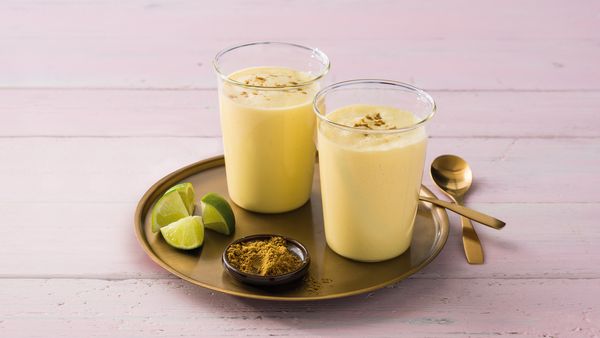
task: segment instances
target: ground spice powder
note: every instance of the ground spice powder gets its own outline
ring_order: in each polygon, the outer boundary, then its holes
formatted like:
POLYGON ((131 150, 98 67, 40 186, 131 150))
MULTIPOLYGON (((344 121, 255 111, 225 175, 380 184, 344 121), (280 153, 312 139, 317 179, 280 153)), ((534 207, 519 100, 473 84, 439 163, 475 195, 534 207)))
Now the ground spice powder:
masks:
POLYGON ((294 254, 287 248, 285 238, 274 236, 267 240, 256 240, 238 243, 230 246, 227 251, 226 255, 229 262, 232 266, 243 272, 267 276, 272 276, 281 275, 295 271, 301 266, 302 262, 299 257, 294 254))

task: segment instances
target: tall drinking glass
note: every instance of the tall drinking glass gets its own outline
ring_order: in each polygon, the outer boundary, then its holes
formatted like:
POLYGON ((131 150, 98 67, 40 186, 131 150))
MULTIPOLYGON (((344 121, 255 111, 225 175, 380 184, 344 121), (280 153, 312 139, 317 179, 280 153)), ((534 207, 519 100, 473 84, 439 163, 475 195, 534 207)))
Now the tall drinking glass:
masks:
POLYGON ((328 246, 338 254, 351 259, 370 262, 386 260, 402 254, 410 246, 418 203, 426 150, 427 139, 425 124, 433 115, 436 109, 435 103, 429 94, 408 84, 384 80, 354 80, 335 84, 320 91, 315 97, 314 109, 318 119, 317 142, 318 146, 325 233, 328 246))
POLYGON ((315 150, 313 139, 316 119, 313 114, 312 101, 319 89, 319 82, 328 71, 330 66, 328 56, 316 49, 288 43, 258 42, 231 47, 218 53, 213 63, 218 76, 221 125, 229 195, 236 204, 247 210, 266 213, 284 212, 300 207, 309 200, 312 184, 315 150))

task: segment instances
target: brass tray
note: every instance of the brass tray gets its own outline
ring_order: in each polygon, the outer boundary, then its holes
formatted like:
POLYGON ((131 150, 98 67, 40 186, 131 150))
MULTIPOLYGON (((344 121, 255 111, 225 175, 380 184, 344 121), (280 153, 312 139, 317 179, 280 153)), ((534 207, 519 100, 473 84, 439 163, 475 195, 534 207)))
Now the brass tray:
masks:
MULTIPOLYGON (((156 201, 168 188, 182 181, 191 182, 196 190, 197 200, 207 192, 216 192, 228 197, 223 155, 197 162, 171 173, 154 184, 142 197, 135 212, 135 232, 140 245, 152 260, 171 273, 191 283, 220 292, 248 298, 289 301, 331 299, 372 291, 402 280, 419 271, 434 259, 445 245, 448 235, 448 218, 446 210, 421 201, 415 223, 414 234, 411 246, 403 255, 387 261, 376 263, 362 263, 343 258, 328 248, 324 236, 318 168, 317 164, 311 199, 307 204, 296 210, 282 214, 262 214, 246 211, 231 203, 236 217, 236 232, 231 236, 224 236, 209 230, 205 234, 205 244, 199 249, 187 252, 171 248, 162 237, 151 232, 150 211, 156 201), (222 251, 232 240, 256 233, 274 233, 294 238, 305 245, 311 256, 311 264, 307 277, 298 283, 275 289, 249 286, 233 280, 222 267, 221 258, 222 251)), ((434 197, 431 191, 422 185, 421 194, 434 197)))

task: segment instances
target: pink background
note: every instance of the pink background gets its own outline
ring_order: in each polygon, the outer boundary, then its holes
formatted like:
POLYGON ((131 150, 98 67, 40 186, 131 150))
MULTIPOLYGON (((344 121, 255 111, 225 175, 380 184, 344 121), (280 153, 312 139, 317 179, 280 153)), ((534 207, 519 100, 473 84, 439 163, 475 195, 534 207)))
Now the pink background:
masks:
POLYGON ((600 1, 459 1, 283 1, 267 0, 245 1, 28 1, 8 0, 0 2, 0 333, 1 337, 110 335, 123 337, 223 335, 345 336, 565 336, 598 337, 600 332, 600 1), (332 301, 291 304, 244 300, 195 287, 168 274, 150 261, 136 243, 132 229, 133 212, 138 199, 153 182, 173 170, 197 160, 222 153, 212 56, 226 45, 257 40, 282 40, 317 46, 332 58, 331 81, 365 77, 382 77, 408 82, 430 91, 439 104, 439 112, 432 123, 428 163, 437 155, 455 152, 471 162, 477 185, 467 201, 468 205, 508 221, 502 232, 476 225, 486 253, 486 265, 470 266, 464 260, 457 218, 451 215, 451 232, 446 248, 430 266, 407 281, 373 293, 332 301))

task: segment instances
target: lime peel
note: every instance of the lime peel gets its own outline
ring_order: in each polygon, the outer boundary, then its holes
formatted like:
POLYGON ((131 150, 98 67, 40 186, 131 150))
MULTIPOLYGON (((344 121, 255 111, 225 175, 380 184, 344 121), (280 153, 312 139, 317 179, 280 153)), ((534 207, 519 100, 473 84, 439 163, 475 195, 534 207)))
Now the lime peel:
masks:
POLYGON ((221 196, 215 193, 208 193, 202 197, 201 202, 203 219, 205 227, 225 235, 231 235, 235 230, 235 216, 229 203, 221 196))

